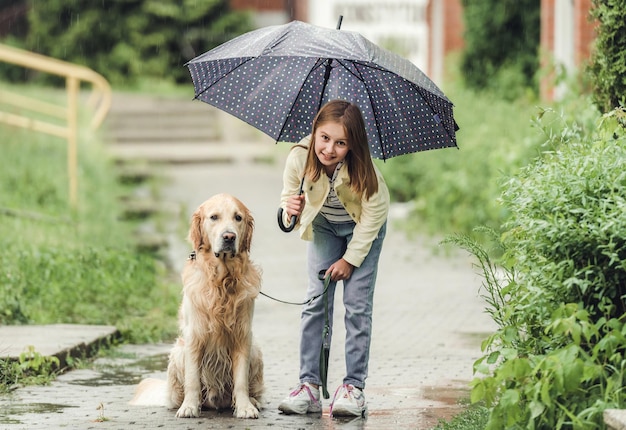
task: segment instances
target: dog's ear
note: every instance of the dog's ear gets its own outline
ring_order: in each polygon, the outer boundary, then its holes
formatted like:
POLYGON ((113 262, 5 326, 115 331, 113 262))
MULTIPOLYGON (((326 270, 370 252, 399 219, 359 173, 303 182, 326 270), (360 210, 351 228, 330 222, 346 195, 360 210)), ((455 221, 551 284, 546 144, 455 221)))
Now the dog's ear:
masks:
POLYGON ((244 219, 246 223, 245 230, 242 239, 241 243, 243 252, 249 252, 251 248, 251 244, 254 228, 254 219, 250 211, 246 207, 244 214, 244 219))
POLYGON ((198 250, 202 247, 203 243, 202 229, 202 217, 201 212, 202 211, 198 210, 192 215, 191 219, 190 228, 188 238, 192 245, 194 250, 198 250))

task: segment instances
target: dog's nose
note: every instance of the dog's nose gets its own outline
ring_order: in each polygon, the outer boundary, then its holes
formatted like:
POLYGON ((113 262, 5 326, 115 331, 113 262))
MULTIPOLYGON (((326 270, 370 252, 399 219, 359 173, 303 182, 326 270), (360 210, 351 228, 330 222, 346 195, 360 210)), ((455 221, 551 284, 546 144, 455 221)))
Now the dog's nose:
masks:
POLYGON ((231 232, 224 232, 222 236, 223 239, 225 243, 232 243, 234 242, 236 238, 236 234, 231 232))

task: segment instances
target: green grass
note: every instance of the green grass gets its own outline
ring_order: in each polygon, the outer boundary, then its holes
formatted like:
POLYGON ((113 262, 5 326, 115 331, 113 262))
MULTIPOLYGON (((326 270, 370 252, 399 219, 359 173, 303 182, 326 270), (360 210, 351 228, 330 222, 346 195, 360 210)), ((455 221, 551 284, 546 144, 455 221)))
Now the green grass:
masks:
MULTIPOLYGON (((2 135, 0 165, 0 277, 0 324, 36 324, 61 323, 106 324, 118 326, 128 341, 154 341, 172 338, 176 331, 176 314, 179 298, 179 286, 169 278, 162 264, 155 255, 139 251, 134 239, 137 221, 123 221, 121 198, 130 194, 133 190, 118 181, 115 166, 105 153, 101 137, 86 126, 87 122, 81 119, 82 124, 79 142, 78 205, 74 210, 69 204, 66 143, 61 139, 0 124, 0 131, 2 135)), ((59 91, 50 91, 53 97, 59 97, 59 91)))
POLYGON ((488 420, 489 410, 483 406, 477 405, 469 405, 463 412, 448 420, 442 420, 431 430, 484 430, 488 420))

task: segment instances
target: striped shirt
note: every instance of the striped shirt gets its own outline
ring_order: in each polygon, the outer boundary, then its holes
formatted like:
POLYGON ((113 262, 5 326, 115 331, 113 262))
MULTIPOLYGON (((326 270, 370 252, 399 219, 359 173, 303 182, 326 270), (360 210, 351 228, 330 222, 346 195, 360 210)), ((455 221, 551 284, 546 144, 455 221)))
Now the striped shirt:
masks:
POLYGON ((334 186, 335 179, 339 170, 343 164, 343 162, 341 162, 337 165, 332 177, 333 178, 329 178, 330 190, 322 207, 320 212, 329 222, 338 224, 341 223, 353 222, 353 220, 348 213, 337 196, 334 186))

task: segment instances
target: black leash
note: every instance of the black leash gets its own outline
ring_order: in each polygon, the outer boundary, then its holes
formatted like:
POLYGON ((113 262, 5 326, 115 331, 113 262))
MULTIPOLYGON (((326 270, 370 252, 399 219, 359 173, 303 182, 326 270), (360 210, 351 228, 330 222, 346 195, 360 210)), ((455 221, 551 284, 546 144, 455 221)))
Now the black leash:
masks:
POLYGON ((259 293, 266 297, 281 303, 295 305, 303 305, 308 304, 321 296, 324 296, 324 308, 325 322, 322 334, 322 344, 320 354, 320 377, 322 382, 321 386, 323 395, 326 400, 330 397, 327 387, 328 366, 330 349, 330 328, 328 310, 328 298, 327 291, 329 287, 331 279, 330 275, 324 277, 326 270, 321 270, 318 274, 318 279, 324 281, 324 289, 321 293, 314 296, 303 302, 289 302, 274 298, 262 292, 259 293))
MULTIPOLYGON (((324 398, 327 399, 330 397, 327 387, 329 357, 330 349, 330 328, 328 310, 328 295, 324 293, 325 325, 322 334, 322 344, 320 354, 320 375, 322 384, 321 386, 324 398)), ((325 291, 330 283, 330 275, 324 280, 325 284, 325 291)))
POLYGON ((278 299, 267 294, 261 291, 259 293, 264 296, 272 300, 282 303, 286 304, 302 306, 302 305, 309 304, 318 298, 326 294, 330 283, 330 276, 324 277, 326 270, 321 270, 318 274, 318 279, 324 282, 324 289, 321 293, 314 296, 308 299, 303 302, 291 302, 278 299))

